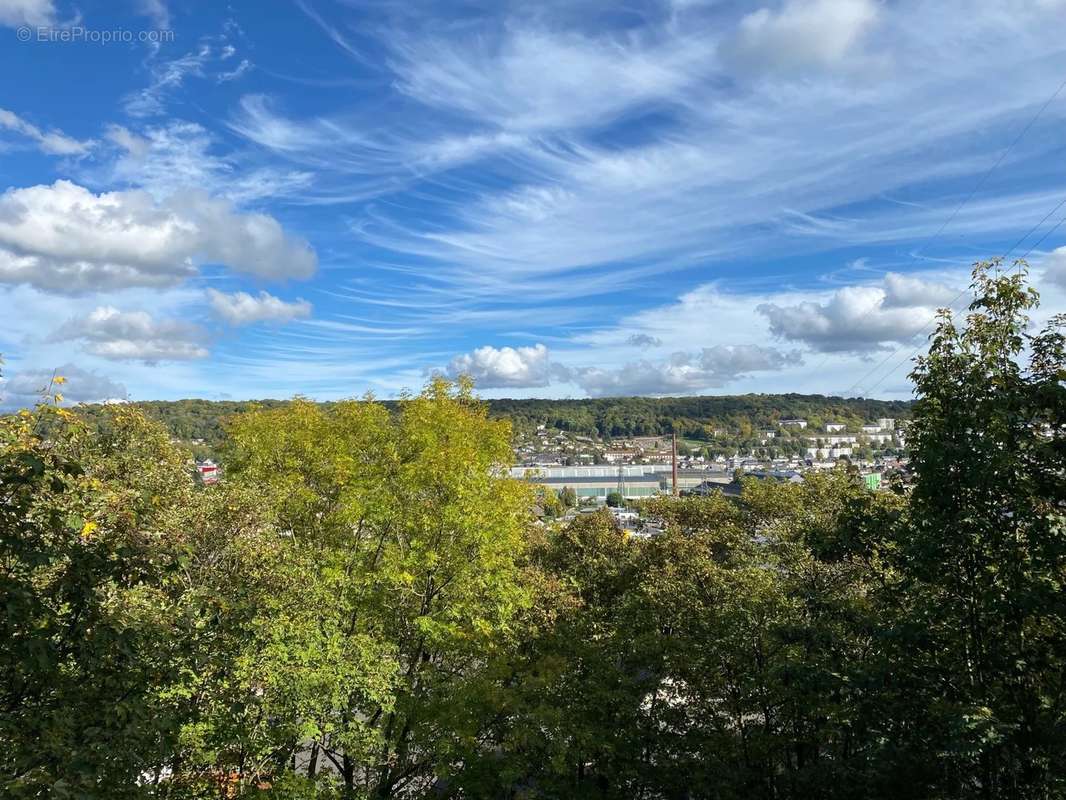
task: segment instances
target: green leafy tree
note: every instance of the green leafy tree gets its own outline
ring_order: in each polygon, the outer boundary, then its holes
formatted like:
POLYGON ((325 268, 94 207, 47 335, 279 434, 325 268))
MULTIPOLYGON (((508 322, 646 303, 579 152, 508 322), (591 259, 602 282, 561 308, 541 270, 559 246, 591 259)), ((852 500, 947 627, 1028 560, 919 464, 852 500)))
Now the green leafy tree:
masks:
POLYGON ((182 454, 170 446, 166 434, 131 410, 112 410, 106 432, 95 436, 65 409, 43 405, 0 420, 0 605, 0 762, 0 794, 6 797, 124 797, 137 795, 141 772, 165 761, 175 746, 178 723, 158 689, 177 679, 176 645, 168 634, 167 611, 173 606, 164 588, 177 559, 167 520, 176 508, 190 503, 192 483, 182 454))
POLYGON ((313 553, 316 573, 308 580, 324 584, 319 622, 354 660, 353 673, 374 669, 378 653, 387 653, 395 681, 386 700, 359 693, 346 695, 304 731, 312 748, 336 767, 349 794, 360 790, 373 797, 413 796, 446 779, 469 741, 476 739, 484 722, 473 712, 490 656, 510 640, 514 615, 529 601, 518 569, 533 499, 527 485, 504 476, 511 457, 509 424, 488 419, 486 407, 472 397, 469 385, 436 380, 420 396, 401 401, 395 414, 373 402, 344 402, 324 410, 302 400, 281 408, 255 412, 232 423, 231 477, 239 484, 259 490, 296 546, 313 553))
POLYGON ((538 495, 538 501, 546 517, 553 518, 560 516, 563 512, 565 507, 560 498, 558 493, 549 488, 543 488, 538 495))
MULTIPOLYGON (((479 697, 493 723, 484 741, 469 754, 455 780, 461 796, 487 799, 502 797, 598 798, 632 796, 618 791, 636 785, 635 776, 641 753, 641 735, 646 732, 640 708, 650 680, 644 648, 630 637, 641 623, 631 619, 640 575, 638 542, 627 539, 606 510, 580 516, 564 529, 544 538, 533 549, 526 579, 535 588, 536 603, 523 613, 521 640, 495 664, 493 683, 479 697)), ((650 631, 642 640, 654 648, 656 637, 650 631)))
POLYGON ((1039 303, 1035 290, 1026 287, 1024 263, 1005 273, 998 262, 976 264, 973 287, 976 296, 962 325, 943 311, 928 354, 919 359, 913 374, 918 400, 908 436, 916 478, 912 496, 912 520, 902 551, 912 617, 910 677, 926 693, 925 717, 909 744, 914 750, 938 754, 931 780, 950 796, 998 797, 1059 796, 1066 778, 1062 765, 1066 700, 1060 685, 1066 657, 1066 600, 1061 588, 1066 577, 1066 480, 1066 450, 1063 435, 1066 412, 1066 355, 1060 315, 1041 334, 1028 333, 1028 313, 1039 303))

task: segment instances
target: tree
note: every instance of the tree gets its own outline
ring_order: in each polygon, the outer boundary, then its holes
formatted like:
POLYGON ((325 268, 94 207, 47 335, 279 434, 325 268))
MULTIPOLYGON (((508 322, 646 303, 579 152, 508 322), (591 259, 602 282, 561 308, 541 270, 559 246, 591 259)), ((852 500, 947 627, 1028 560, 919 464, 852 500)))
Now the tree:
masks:
POLYGON ((509 424, 488 419, 486 407, 472 397, 470 386, 435 379, 419 397, 402 400, 395 415, 373 401, 337 403, 327 411, 303 401, 239 418, 232 425, 231 479, 260 493, 296 546, 307 551, 311 584, 325 584, 319 622, 353 659, 355 672, 373 667, 382 652, 395 667, 387 697, 335 694, 336 705, 304 728, 313 748, 337 767, 347 790, 381 798, 419 794, 448 777, 463 746, 486 723, 475 714, 489 657, 510 640, 513 618, 529 600, 518 571, 533 499, 528 486, 505 476, 511 457, 509 424))
POLYGON ((908 673, 927 698, 922 720, 908 744, 915 751, 939 754, 930 778, 953 796, 998 797, 1043 796, 1066 780, 1062 765, 1066 703, 1060 680, 1066 661, 1066 598, 1060 588, 1066 578, 1066 501, 1064 424, 1066 420, 1066 352, 1062 330, 1066 318, 1058 316, 1039 335, 1028 334, 1028 313, 1038 305, 1037 292, 1025 286, 1025 264, 1006 274, 996 261, 976 264, 973 275, 974 298, 963 326, 943 310, 928 353, 919 359, 912 375, 918 398, 908 436, 916 478, 911 501, 911 525, 902 544, 902 566, 909 603, 908 673))
POLYGON ((625 501, 621 493, 615 491, 609 492, 606 497, 606 505, 610 507, 619 508, 623 506, 625 501))
POLYGON ((573 508, 577 506, 577 495, 575 490, 569 486, 564 486, 559 493, 559 499, 565 508, 573 508))
POLYGON ((166 613, 171 607, 166 581, 180 557, 181 545, 168 537, 170 514, 189 501, 192 483, 181 453, 170 446, 166 434, 131 409, 112 409, 106 433, 94 436, 74 415, 64 409, 45 405, 0 420, 0 606, 0 759, 0 793, 7 797, 67 796, 126 797, 137 795, 137 778, 145 769, 162 763, 175 747, 178 723, 158 691, 175 678, 180 666, 166 613))
POLYGON ((538 499, 545 516, 550 518, 554 518, 560 516, 565 508, 558 494, 554 490, 545 487, 538 492, 538 499))
MULTIPOLYGON (((640 757, 644 728, 640 707, 650 679, 642 647, 631 636, 643 623, 631 617, 637 609, 640 549, 636 541, 625 536, 608 512, 601 510, 575 518, 567 527, 533 544, 527 575, 537 600, 522 616, 522 634, 515 647, 497 662, 494 681, 481 695, 486 717, 494 721, 487 738, 464 757, 464 769, 456 775, 456 796, 489 800, 502 797, 595 798, 636 796, 618 793, 621 788, 636 786, 632 776, 640 757)), ((655 647, 656 636, 644 636, 642 640, 655 647)))

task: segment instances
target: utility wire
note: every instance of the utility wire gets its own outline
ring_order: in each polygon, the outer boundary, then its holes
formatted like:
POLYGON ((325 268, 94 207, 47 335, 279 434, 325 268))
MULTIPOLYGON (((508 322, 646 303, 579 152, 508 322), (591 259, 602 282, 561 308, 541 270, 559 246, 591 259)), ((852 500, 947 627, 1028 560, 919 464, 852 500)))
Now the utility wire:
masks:
MULTIPOLYGON (((1010 152, 1020 141, 1050 105, 1066 87, 1066 80, 1062 81, 1052 95, 1043 104, 1019 133, 1002 152, 990 169, 984 173, 975 186, 957 206, 948 218, 929 239, 922 244, 912 257, 912 261, 917 259, 923 250, 935 241, 999 166, 1010 152)), ((845 394, 850 394, 884 366, 891 359, 905 349, 906 345, 900 345, 849 387, 845 394)), ((1066 204, 1066 198, 1064 198, 1000 257, 1004 260, 1048 219, 1066 204)), ((864 390, 863 396, 868 395, 901 366, 912 358, 920 348, 916 348, 905 359, 887 372, 876 383, 864 390)), ((1041 237, 1021 258, 1025 258, 1056 229, 1064 223, 1064 218, 1041 237)), ((969 289, 964 289, 948 303, 948 307, 953 306, 969 289)), ((935 314, 918 332, 924 332, 936 319, 935 314)))
MULTIPOLYGON (((890 369, 875 383, 868 388, 864 394, 868 394, 876 389, 891 375, 915 356, 921 347, 914 349, 909 355, 890 369)), ((1018 262, 1023 261, 1044 241, 1056 230, 1066 222, 1066 217, 1063 217, 1053 226, 1046 231, 1043 236, 1026 251, 1023 255, 1019 257, 1018 262)), ((1050 212, 1049 212, 1033 230, 1049 218, 1053 213, 1066 204, 1066 197, 1050 212)), ((872 371, 877 371, 890 358, 898 354, 903 349, 902 345, 893 352, 872 371)), ((969 290, 963 290, 948 304, 948 308, 952 306, 969 290)), ((922 332, 928 329, 929 325, 936 320, 935 316, 923 326, 922 332)), ((1001 258, 1005 260, 1007 256, 1019 243, 1015 243, 1001 258)), ((1016 272, 1020 265, 1020 263, 1013 268, 1016 272)), ((1024 238, 1032 233, 1032 229, 1024 238)))

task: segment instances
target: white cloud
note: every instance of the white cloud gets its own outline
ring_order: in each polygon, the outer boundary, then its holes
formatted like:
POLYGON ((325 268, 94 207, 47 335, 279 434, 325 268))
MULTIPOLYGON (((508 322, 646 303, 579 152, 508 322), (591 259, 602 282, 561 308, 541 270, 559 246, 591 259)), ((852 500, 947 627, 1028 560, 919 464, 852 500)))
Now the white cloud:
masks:
POLYGON ((163 360, 184 360, 205 358, 209 353, 202 343, 206 338, 204 331, 196 326, 179 320, 155 320, 145 311, 123 312, 112 306, 100 306, 86 316, 69 320, 52 334, 52 339, 56 341, 81 340, 87 352, 111 360, 136 360, 152 363, 163 360))
POLYGON ((682 38, 660 36, 656 30, 615 38, 605 35, 596 39, 573 31, 555 31, 525 27, 510 27, 496 41, 479 35, 395 41, 392 67, 398 74, 400 90, 428 105, 459 111, 512 131, 544 131, 573 125, 605 122, 638 104, 661 100, 693 82, 707 69, 713 50, 695 30, 682 38))
POLYGON ((797 304, 784 306, 771 302, 758 305, 756 311, 768 318, 772 334, 781 338, 806 344, 813 349, 825 352, 866 353, 885 348, 888 343, 909 342, 931 324, 938 306, 950 303, 959 293, 942 284, 891 273, 883 279, 881 286, 869 285, 848 286, 837 290, 825 301, 804 301, 797 304))
POLYGON ((733 53, 744 65, 757 69, 793 69, 814 66, 828 66, 840 62, 855 46, 878 18, 878 3, 874 0, 787 0, 778 12, 764 6, 741 19, 733 53))
POLYGON ((1043 269, 1043 280, 1056 285, 1061 288, 1066 289, 1066 246, 1055 249, 1047 255, 1042 263, 1043 269))
POLYGON ((784 353, 775 348, 756 345, 713 345, 693 354, 678 352, 661 361, 642 360, 627 363, 618 368, 581 366, 571 367, 552 361, 546 345, 539 344, 529 347, 482 347, 451 360, 444 373, 452 379, 464 374, 473 377, 478 389, 541 388, 557 383, 573 383, 591 396, 692 394, 709 388, 724 386, 753 372, 776 371, 802 363, 799 352, 784 353))
POLYGON ((135 134, 125 127, 117 124, 112 124, 107 127, 105 135, 108 140, 133 156, 142 157, 147 154, 151 146, 148 140, 135 134))
POLYGON ((255 296, 245 292, 239 292, 228 294, 212 289, 207 289, 210 305, 216 315, 233 325, 243 325, 261 321, 286 322, 296 319, 309 317, 312 310, 311 304, 305 300, 299 299, 293 302, 286 302, 264 291, 255 296))
POLYGON ((149 193, 137 190, 97 194, 62 179, 50 186, 43 185, 9 190, 0 196, 0 282, 28 284, 55 292, 70 293, 120 287, 172 285, 196 273, 198 263, 216 263, 265 278, 308 277, 318 265, 315 253, 305 241, 287 236, 275 219, 264 214, 238 214, 228 201, 209 197, 200 190, 184 191, 158 202, 149 193))
POLYGON ((89 175, 98 182, 125 184, 145 189, 158 198, 164 198, 193 186, 199 188, 214 196, 224 197, 238 204, 293 195, 310 186, 312 175, 308 172, 270 166, 251 167, 233 158, 216 154, 218 139, 201 125, 173 119, 164 125, 149 127, 136 132, 114 124, 107 129, 106 136, 120 151, 102 175, 89 175))
POLYGON ((662 342, 660 338, 646 334, 634 334, 627 337, 626 343, 632 346, 642 348, 642 349, 661 346, 662 342))
POLYGON ((55 23, 56 12, 53 0, 0 0, 0 25, 15 27, 21 25, 35 26, 55 23))
POLYGON ((169 29, 171 23, 169 10, 164 0, 139 0, 138 4, 140 12, 151 19, 155 23, 159 29, 169 29))
POLYGON ((724 386, 753 372, 777 371, 803 362, 798 352, 785 353, 775 348, 756 345, 716 345, 704 348, 698 355, 678 351, 665 361, 641 360, 627 363, 620 368, 580 367, 567 370, 565 375, 592 397, 631 395, 659 395, 690 394, 724 386))
POLYGON ((79 141, 57 130, 45 131, 21 118, 13 112, 0 108, 0 128, 4 128, 15 132, 34 142, 38 149, 49 155, 67 155, 76 156, 85 154, 96 144, 91 140, 79 141))
POLYGON ((234 69, 227 71, 220 72, 217 76, 216 80, 221 83, 237 79, 253 68, 251 62, 247 59, 242 59, 234 69))
POLYGON ((6 380, 0 380, 0 406, 8 408, 31 406, 42 400, 43 393, 51 388, 51 393, 62 393, 65 402, 70 404, 125 400, 128 394, 125 386, 106 377, 66 362, 54 369, 39 369, 19 370, 6 380), (65 383, 59 386, 52 385, 53 376, 65 377, 65 383))
MULTIPOLYGON (((240 118, 246 133, 305 156, 302 141, 313 149, 332 126, 346 159, 378 177, 378 188, 411 179, 397 155, 419 153, 443 136, 441 119, 452 121, 452 132, 513 135, 508 151, 487 147, 470 156, 490 170, 494 180, 423 183, 430 214, 415 216, 381 203, 352 225, 362 239, 399 255, 434 261, 425 271, 468 294, 509 298, 515 291, 549 293, 565 286, 572 296, 618 291, 673 269, 712 268, 717 260, 818 252, 849 245, 924 241, 950 217, 947 235, 991 238, 1027 229, 1058 201, 1050 185, 1029 183, 1023 191, 979 192, 953 217, 953 210, 1055 88, 1046 81, 1048 65, 1066 66, 1054 29, 1055 12, 1012 0, 985 3, 854 0, 790 1, 748 19, 750 46, 765 46, 791 59, 837 60, 838 69, 770 72, 764 80, 745 81, 722 51, 738 33, 735 4, 711 3, 676 17, 647 19, 633 31, 546 30, 541 23, 520 18, 503 25, 425 26, 394 44, 393 68, 404 92, 425 105, 423 136, 400 136, 392 149, 367 141, 366 115, 313 117, 303 125, 272 117, 240 118), (612 62, 603 75, 636 75, 646 60, 673 52, 656 62, 659 79, 574 81, 586 64, 612 62), (639 126, 614 127, 619 117, 640 120, 639 126), (877 69, 851 69, 858 60, 877 69)), ((999 170, 1051 158, 1054 129, 1062 124, 1062 105, 1052 103, 999 170)))
POLYGON ((401 119, 378 114, 369 121, 366 115, 341 114, 306 118, 284 116, 270 97, 252 94, 244 96, 228 124, 232 131, 279 156, 299 165, 298 175, 310 175, 307 170, 314 170, 316 194, 305 193, 300 199, 305 202, 332 203, 368 199, 400 188, 444 170, 491 156, 520 151, 529 142, 526 136, 503 131, 475 132, 453 132, 439 118, 429 117, 412 132, 401 119))
POLYGON ((205 66, 211 58, 211 48, 207 45, 201 45, 197 51, 172 60, 152 63, 151 81, 148 86, 127 96, 124 101, 125 112, 133 117, 149 117, 161 115, 165 108, 165 99, 169 93, 180 88, 188 76, 203 77, 205 66))
POLYGON ((470 353, 458 356, 451 361, 445 370, 445 374, 452 378, 468 374, 479 388, 514 388, 547 386, 551 383, 552 367, 547 347, 541 343, 531 346, 514 348, 485 346, 476 349, 470 353))

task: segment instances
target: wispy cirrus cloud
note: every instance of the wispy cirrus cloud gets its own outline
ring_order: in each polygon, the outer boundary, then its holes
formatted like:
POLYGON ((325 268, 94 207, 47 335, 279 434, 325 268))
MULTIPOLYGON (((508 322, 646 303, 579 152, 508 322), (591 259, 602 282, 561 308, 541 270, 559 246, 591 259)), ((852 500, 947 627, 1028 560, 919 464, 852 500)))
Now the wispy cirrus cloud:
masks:
POLYGON ((92 140, 79 140, 69 136, 59 130, 51 130, 45 131, 12 112, 8 110, 0 108, 0 129, 5 129, 18 134, 30 142, 42 152, 49 155, 70 156, 81 156, 89 152, 96 143, 92 140))
POLYGON ((53 0, 6 0, 0 4, 0 25, 13 27, 21 25, 37 26, 53 24, 58 16, 53 0))
POLYGON ((227 199, 239 205, 253 204, 268 199, 279 200, 298 195, 312 185, 312 172, 272 164, 248 163, 247 158, 222 150, 217 136, 199 124, 172 119, 163 124, 150 125, 132 130, 124 126, 110 125, 104 134, 116 151, 112 158, 93 170, 86 170, 85 176, 94 183, 142 188, 161 198, 193 188, 227 199))
MULTIPOLYGON (((1008 23, 995 3, 976 10, 960 2, 883 6, 868 0, 797 0, 730 19, 713 7, 687 15, 683 26, 670 16, 652 20, 635 32, 554 30, 520 17, 500 26, 471 26, 443 33, 422 30, 385 40, 400 92, 423 106, 424 130, 389 138, 370 132, 359 115, 296 119, 281 117, 262 101, 248 102, 232 123, 236 131, 305 163, 318 143, 333 139, 327 151, 357 168, 364 198, 401 187, 417 189, 423 216, 391 211, 391 204, 373 205, 352 226, 357 238, 402 258, 432 261, 434 275, 468 291, 500 297, 515 282, 541 289, 572 277, 592 294, 608 291, 611 283, 594 277, 653 261, 659 274, 709 261, 741 258, 753 250, 816 252, 848 244, 901 242, 933 233, 963 197, 957 188, 929 196, 929 182, 975 179, 995 161, 1019 114, 1034 112, 1051 92, 1046 65, 1062 53, 1044 32, 1055 11, 1036 3, 1014 6, 1008 23), (821 60, 812 74, 756 70, 735 54, 761 48, 792 62, 821 60), (441 141, 466 142, 462 158, 414 177, 396 164, 420 164, 441 141), (612 125, 627 118, 644 123, 640 136, 611 136, 612 125), (997 60, 995 80, 972 70, 974 57, 997 60), (922 208, 895 203, 892 194, 910 194, 923 186, 922 208), (492 175, 492 181, 471 179, 466 168, 475 164, 492 175), (930 45, 946 35, 952 47, 930 45)), ((995 233, 1032 219, 1045 195, 1032 189, 970 204, 952 228, 995 233)), ((1005 164, 1047 153, 1051 139, 1034 134, 1005 164)), ((1041 125, 1054 125, 1063 109, 1047 109, 1041 125)))

